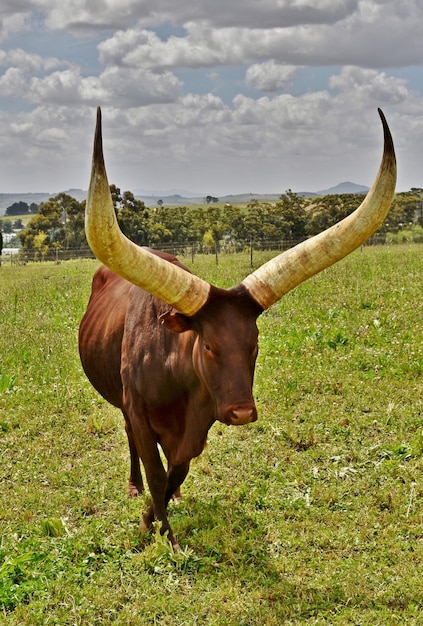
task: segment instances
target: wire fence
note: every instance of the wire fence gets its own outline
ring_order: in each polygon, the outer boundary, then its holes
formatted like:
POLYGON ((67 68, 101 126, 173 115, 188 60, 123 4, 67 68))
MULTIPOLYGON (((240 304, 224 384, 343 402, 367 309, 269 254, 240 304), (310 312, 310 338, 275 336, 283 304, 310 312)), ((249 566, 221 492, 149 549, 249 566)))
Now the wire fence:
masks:
MULTIPOLYGON (((303 240, 283 239, 264 239, 248 240, 220 240, 212 246, 208 246, 203 242, 171 242, 156 244, 150 244, 150 248, 157 249, 178 257, 190 257, 193 261, 196 255, 215 255, 217 263, 220 255, 249 252, 252 260, 254 251, 272 251, 279 253, 295 246, 303 240)), ((3 248, 1 259, 2 264, 10 263, 19 265, 31 262, 60 262, 73 259, 96 258, 89 247, 73 248, 49 250, 43 254, 36 250, 27 251, 15 248, 3 248)), ((374 235, 363 245, 385 245, 389 243, 384 235, 374 235)))

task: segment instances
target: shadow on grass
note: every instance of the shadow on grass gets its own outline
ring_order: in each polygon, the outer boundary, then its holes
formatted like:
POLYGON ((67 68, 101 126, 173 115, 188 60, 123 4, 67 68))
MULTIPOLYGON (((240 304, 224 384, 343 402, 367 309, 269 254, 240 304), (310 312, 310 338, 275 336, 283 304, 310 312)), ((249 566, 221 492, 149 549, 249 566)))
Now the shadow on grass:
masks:
POLYGON ((174 552, 166 537, 160 536, 160 527, 157 523, 151 532, 139 536, 134 550, 140 554, 141 560, 151 573, 163 573, 172 569, 183 570, 190 573, 199 572, 210 574, 215 573, 223 573, 230 578, 235 577, 241 583, 261 584, 266 587, 280 581, 280 575, 273 565, 266 538, 265 520, 259 522, 247 513, 243 505, 227 505, 217 497, 201 501, 188 496, 178 505, 171 504, 169 508, 169 520, 182 549, 178 552, 174 552))

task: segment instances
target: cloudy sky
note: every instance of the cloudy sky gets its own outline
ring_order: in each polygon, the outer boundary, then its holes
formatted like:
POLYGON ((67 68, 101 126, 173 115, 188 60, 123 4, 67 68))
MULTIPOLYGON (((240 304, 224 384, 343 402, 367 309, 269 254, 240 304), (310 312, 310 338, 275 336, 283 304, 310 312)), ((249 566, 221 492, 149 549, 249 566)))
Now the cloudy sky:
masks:
POLYGON ((423 3, 419 0, 159 0, 0 0, 0 192, 52 192, 88 186, 96 105, 102 106, 104 143, 109 179, 123 190, 189 190, 200 194, 255 193, 319 190, 347 181, 370 186, 378 168, 382 147, 382 131, 376 107, 383 108, 394 136, 399 168, 398 191, 423 185, 423 3))

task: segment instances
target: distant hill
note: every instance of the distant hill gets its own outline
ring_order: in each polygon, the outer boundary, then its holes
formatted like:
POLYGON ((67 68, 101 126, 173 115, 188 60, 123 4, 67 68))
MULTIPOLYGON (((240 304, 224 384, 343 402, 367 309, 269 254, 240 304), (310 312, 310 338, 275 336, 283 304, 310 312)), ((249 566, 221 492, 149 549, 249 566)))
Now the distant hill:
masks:
MULTIPOLYGON (((204 196, 182 196, 178 194, 171 195, 153 196, 133 194, 137 196, 136 197, 144 202, 146 206, 157 206, 158 200, 162 200, 164 206, 188 206, 192 205, 205 204, 206 193, 204 196)), ((281 194, 255 194, 250 193, 246 194, 242 194, 219 196, 218 199, 219 203, 227 203, 232 204, 247 203, 255 199, 259 201, 274 201, 278 199, 281 194)))
POLYGON ((39 203, 43 202, 48 199, 51 195, 47 193, 8 193, 4 194, 0 193, 0 215, 4 215, 7 208, 13 204, 21 201, 26 203, 29 205, 32 203, 41 204, 39 203))
POLYGON ((137 199, 142 200, 147 207, 157 206, 159 200, 161 200, 164 206, 186 206, 196 204, 200 204, 204 202, 204 197, 194 196, 184 196, 180 194, 167 194, 157 195, 155 194, 151 195, 139 193, 135 192, 134 195, 137 199))
MULTIPOLYGON (((86 199, 87 195, 87 190, 78 189, 73 189, 73 188, 62 192, 74 198, 80 202, 86 199)), ((53 197, 57 195, 57 193, 54 193, 53 196, 48 196, 53 197)))
MULTIPOLYGON (((204 204, 206 195, 200 196, 175 194, 169 195, 152 195, 135 192, 134 195, 145 203, 146 206, 157 206, 157 202, 161 200, 164 206, 186 206, 204 204)), ((245 204, 254 200, 265 202, 276 202, 284 192, 277 194, 259 194, 249 193, 218 196, 219 203, 238 204, 245 204)), ((346 182, 329 189, 315 192, 310 192, 306 191, 296 192, 298 196, 307 197, 315 197, 332 194, 353 193, 367 193, 369 188, 361 185, 346 182)))
POLYGON ((144 196, 148 197, 152 197, 158 199, 165 197, 176 196, 187 198, 197 198, 202 195, 197 192, 193 192, 188 190, 182 189, 153 190, 135 189, 133 192, 135 196, 140 198, 144 196))
MULTIPOLYGON (((0 193, 0 216, 5 214, 7 208, 16 202, 22 201, 29 205, 32 203, 39 204, 48 200, 48 199, 57 195, 62 192, 54 192, 22 193, 16 192, 18 193, 0 193)), ((63 192, 79 201, 85 200, 87 192, 80 189, 70 189, 63 192)))
MULTIPOLYGON (((205 203, 206 194, 202 196, 186 190, 169 190, 161 193, 138 189, 133 192, 135 197, 143 201, 146 206, 157 206, 158 201, 162 200, 164 206, 187 206, 205 203)), ((23 201, 29 205, 33 203, 40 204, 62 192, 41 192, 39 193, 0 193, 0 216, 4 215, 7 208, 16 202, 23 201)), ((295 193, 300 196, 314 197, 333 194, 354 193, 367 193, 368 187, 350 182, 344 182, 330 188, 314 192, 303 191, 295 193)), ((232 204, 247 203, 253 200, 262 201, 276 201, 284 191, 279 194, 258 194, 250 193, 219 196, 219 202, 232 204)), ((72 188, 63 192, 80 201, 84 200, 88 194, 86 190, 72 188)))
POLYGON ((361 185, 356 184, 351 182, 342 182, 335 186, 328 189, 321 190, 315 193, 319 196, 337 194, 361 194, 369 192, 369 187, 361 185))

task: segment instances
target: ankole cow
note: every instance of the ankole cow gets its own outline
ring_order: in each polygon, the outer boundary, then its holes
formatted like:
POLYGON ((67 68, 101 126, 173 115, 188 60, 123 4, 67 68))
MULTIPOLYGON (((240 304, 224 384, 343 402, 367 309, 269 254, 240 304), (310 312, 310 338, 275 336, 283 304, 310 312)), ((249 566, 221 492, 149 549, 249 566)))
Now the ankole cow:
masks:
POLYGON ((144 490, 139 458, 143 465, 153 504, 142 516, 142 527, 149 529, 155 519, 161 522, 161 532, 166 532, 173 545, 177 544, 166 514, 167 503, 179 489, 188 473, 191 460, 202 453, 210 427, 217 420, 228 425, 244 425, 258 419, 252 389, 258 346, 257 317, 297 285, 341 259, 365 242, 382 223, 392 202, 396 177, 396 164, 392 138, 383 113, 379 110, 384 132, 384 151, 379 171, 371 189, 356 211, 334 226, 274 258, 254 271, 239 284, 229 289, 219 288, 194 275, 173 256, 137 246, 123 235, 118 226, 110 192, 103 158, 100 109, 98 109, 91 177, 86 209, 86 234, 93 252, 103 264, 94 276, 89 304, 80 326, 79 345, 82 364, 88 378, 102 396, 123 412, 130 451, 129 494, 136 495, 144 490), (159 445, 167 460, 167 470, 163 466, 159 452, 159 445))

